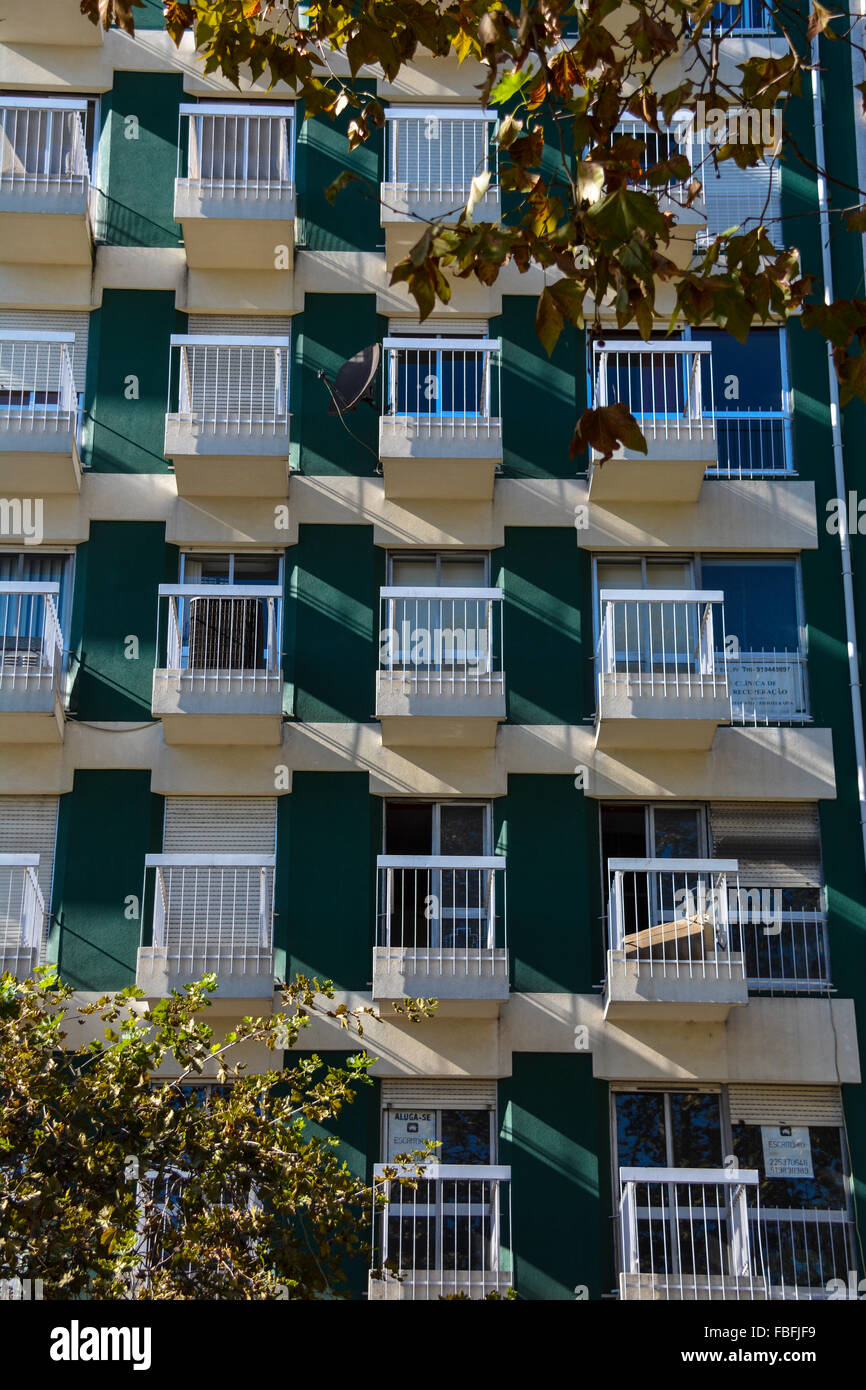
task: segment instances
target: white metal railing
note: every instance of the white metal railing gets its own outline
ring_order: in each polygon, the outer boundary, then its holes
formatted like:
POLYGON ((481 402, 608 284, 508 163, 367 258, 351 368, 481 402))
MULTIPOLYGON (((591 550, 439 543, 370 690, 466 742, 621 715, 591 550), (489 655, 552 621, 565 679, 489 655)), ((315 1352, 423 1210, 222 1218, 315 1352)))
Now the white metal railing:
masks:
MULTIPOLYGON (((627 138, 644 142, 644 152, 638 157, 644 169, 663 162, 677 154, 683 154, 692 165, 692 142, 693 118, 689 115, 674 118, 670 125, 655 131, 643 121, 626 115, 618 122, 614 132, 614 138, 627 138)), ((687 175, 684 179, 672 179, 665 185, 652 185, 646 180, 633 180, 632 186, 656 196, 665 193, 677 198, 683 197, 691 176, 687 175)))
POLYGON ((402 1284, 406 1298, 435 1299, 459 1294, 482 1298, 493 1292, 505 1292, 513 1282, 511 1245, 510 1168, 506 1166, 432 1164, 374 1165, 375 1192, 385 1195, 388 1204, 373 1206, 373 1279, 402 1284), (386 1176, 396 1171, 414 1180, 412 1184, 386 1176))
POLYGON ((294 183, 293 108, 247 104, 181 104, 177 178, 179 183, 209 196, 230 198, 245 197, 284 199, 292 195, 294 183))
POLYGON ((785 475, 793 469, 792 422, 791 413, 780 404, 779 410, 719 410, 716 415, 716 434, 718 446, 718 462, 709 466, 707 472, 710 477, 741 478, 785 475))
POLYGON ((615 690, 620 687, 634 695, 651 695, 674 699, 709 694, 724 696, 728 693, 727 662, 724 625, 723 596, 722 591, 601 589, 600 593, 601 625, 598 649, 599 689, 615 690))
POLYGON ((832 988, 827 915, 820 909, 786 909, 781 906, 782 889, 748 888, 741 885, 738 894, 729 896, 729 934, 732 950, 743 957, 749 991, 753 993, 786 994, 826 993, 832 988))
POLYGON ((613 859, 608 861, 608 947, 636 966, 638 975, 653 978, 733 978, 735 956, 732 951, 729 921, 729 892, 738 893, 737 860, 665 859, 613 859))
POLYGON ((708 341, 680 341, 646 342, 636 340, 596 341, 593 348, 594 397, 597 405, 604 406, 617 402, 625 405, 644 431, 650 428, 656 438, 674 439, 713 436, 715 431, 711 346, 708 341))
POLYGON ((184 689, 202 691, 215 690, 235 692, 276 688, 281 684, 281 630, 282 588, 278 585, 241 585, 192 584, 159 586, 160 630, 166 633, 166 668, 158 675, 177 682, 184 689))
POLYGON ((716 3, 712 12, 712 27, 715 34, 772 34, 774 30, 771 7, 767 0, 741 0, 741 4, 716 3))
POLYGON ((87 104, 83 101, 59 99, 3 96, 0 100, 0 193, 55 192, 85 191, 89 186, 89 169, 84 127, 87 104))
POLYGON ((499 693, 503 687, 503 661, 502 589, 480 588, 390 586, 380 590, 379 675, 421 693, 465 695, 499 693))
POLYGON ((193 974, 211 971, 219 975, 261 974, 271 964, 272 952, 274 855, 248 854, 200 854, 171 853, 145 856, 145 902, 151 906, 152 943, 147 942, 142 935, 142 945, 161 949, 176 973, 193 974))
POLYGON ((505 858, 501 856, 382 856, 378 857, 377 943, 380 951, 419 971, 430 971, 438 976, 459 969, 464 975, 489 976, 505 963, 507 947, 504 881, 505 858), (501 887, 497 892, 496 874, 502 874, 501 887))
POLYGON ((501 437, 502 425, 500 410, 500 339, 388 337, 382 342, 388 360, 383 374, 382 425, 385 434, 403 435, 410 429, 413 434, 438 438, 501 437))
POLYGON ((37 875, 40 858, 39 854, 18 854, 0 853, 0 973, 7 971, 16 975, 22 970, 30 970, 40 959, 44 938, 45 906, 37 875))
POLYGON ((57 609, 60 584, 41 581, 0 581, 0 692, 59 689, 63 667, 63 640, 57 609))
POLYGON ((625 1298, 714 1299, 806 1300, 827 1298, 829 1280, 846 1279, 852 1263, 852 1225, 845 1211, 809 1208, 762 1208, 760 1197, 760 1179, 757 1170, 621 1168, 620 1173, 619 1227, 620 1296, 625 1298))
POLYGON ((727 670, 731 696, 731 722, 748 725, 809 722, 810 717, 807 678, 807 657, 801 653, 789 651, 729 651, 727 655, 727 670))
POLYGON ((76 428, 78 399, 73 373, 72 356, 75 339, 74 334, 21 331, 2 331, 0 335, 0 431, 11 429, 53 429, 59 432, 76 428))
MULTIPOLYGON (((422 201, 438 199, 452 200, 456 211, 466 201, 474 178, 486 173, 490 174, 487 198, 496 186, 498 175, 498 146, 491 142, 491 127, 497 118, 495 113, 475 108, 443 108, 418 111, 408 108, 393 107, 386 110, 388 138, 388 185, 422 201)), ((382 195, 387 206, 388 186, 382 195)))
POLYGON ((243 436, 285 437, 288 448, 289 337, 238 337, 215 335, 172 335, 171 340, 168 421, 193 426, 199 434, 224 437, 243 436))

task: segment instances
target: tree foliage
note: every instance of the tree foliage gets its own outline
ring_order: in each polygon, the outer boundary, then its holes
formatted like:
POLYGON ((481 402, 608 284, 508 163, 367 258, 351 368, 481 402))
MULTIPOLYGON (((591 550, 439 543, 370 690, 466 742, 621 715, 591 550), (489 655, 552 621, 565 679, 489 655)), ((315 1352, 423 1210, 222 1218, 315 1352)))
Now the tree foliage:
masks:
MULTIPOLYGON (((844 400, 866 396, 863 301, 811 304, 817 284, 794 246, 783 246, 780 227, 730 228, 682 266, 674 252, 675 230, 683 212, 697 202, 710 169, 691 169, 678 151, 656 160, 646 141, 621 131, 622 119, 633 117, 660 133, 677 113, 745 111, 749 116, 784 112, 811 79, 813 38, 855 42, 849 20, 813 0, 810 11, 786 0, 763 0, 782 44, 749 55, 732 73, 719 45, 730 29, 714 17, 714 0, 366 0, 289 7, 272 0, 167 0, 165 25, 177 44, 189 33, 208 73, 219 72, 236 85, 262 77, 289 85, 303 102, 306 116, 350 112, 350 148, 359 145, 386 122, 382 102, 355 89, 355 78, 375 72, 394 80, 403 66, 426 53, 479 63, 479 99, 503 113, 498 135, 501 189, 512 205, 501 223, 477 221, 473 215, 487 178, 480 172, 467 203, 453 220, 424 227, 415 249, 395 268, 391 283, 405 283, 425 318, 438 302, 448 304, 455 277, 492 285, 506 264, 545 271, 536 320, 540 341, 550 353, 566 323, 600 332, 603 310, 647 340, 662 316, 668 327, 715 324, 743 341, 751 325, 782 321, 806 307, 805 322, 831 340, 844 400)), ((586 412, 574 433, 572 455, 591 444, 603 452, 640 434, 629 414, 606 406, 586 412)), ((754 167, 766 152, 757 119, 716 144, 706 160, 754 167)), ((137 0, 80 0, 90 20, 132 31, 137 0)), ((866 215, 854 188, 848 226, 855 231, 866 215)), ((345 171, 330 192, 353 178, 345 171)), ((786 128, 783 148, 795 148, 786 128)))
MULTIPOLYGON (((283 1050, 295 1047, 314 1014, 327 1015, 353 1036, 363 1034, 363 1011, 331 1006, 332 986, 302 977, 283 987, 280 1008, 268 1017, 246 1018, 219 1039, 204 1018, 214 976, 145 1009, 139 990, 127 989, 76 1009, 70 989, 42 970, 36 980, 0 979, 0 1279, 42 1279, 45 1298, 308 1299, 345 1296, 347 1261, 365 1255, 373 1200, 383 1200, 348 1168, 334 1136, 321 1130, 353 1104, 374 1059, 363 1050, 336 1067, 315 1056, 283 1062, 283 1050), (238 1054, 255 1043, 273 1055, 273 1068, 248 1074, 238 1054), (75 1035, 88 1025, 103 1035, 82 1043, 75 1035), (222 1085, 201 1086, 204 1069, 222 1085)), ((431 1001, 407 1001, 404 1009, 414 1020, 432 1011, 431 1001)))

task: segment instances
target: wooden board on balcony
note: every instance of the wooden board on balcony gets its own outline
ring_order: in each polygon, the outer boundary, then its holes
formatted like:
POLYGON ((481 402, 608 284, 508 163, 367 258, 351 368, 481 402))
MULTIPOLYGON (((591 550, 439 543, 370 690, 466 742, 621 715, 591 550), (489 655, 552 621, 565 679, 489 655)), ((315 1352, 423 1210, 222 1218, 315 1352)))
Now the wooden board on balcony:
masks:
POLYGON ((706 950, 712 948, 713 932, 711 919, 698 914, 693 916, 655 924, 651 927, 625 936, 623 940, 623 949, 626 958, 688 961, 702 959, 706 950))

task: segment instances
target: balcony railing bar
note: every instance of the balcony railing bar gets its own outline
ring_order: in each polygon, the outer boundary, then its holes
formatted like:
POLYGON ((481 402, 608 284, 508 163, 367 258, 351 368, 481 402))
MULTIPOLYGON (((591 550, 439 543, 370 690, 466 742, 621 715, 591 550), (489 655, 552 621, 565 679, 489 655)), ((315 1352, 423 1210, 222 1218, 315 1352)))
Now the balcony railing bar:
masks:
POLYGON ((674 698, 707 693, 726 695, 728 684, 722 591, 601 589, 600 596, 602 619, 598 648, 600 688, 623 687, 634 693, 674 698))
POLYGON ((56 607, 60 588, 59 584, 39 581, 0 581, 0 691, 53 689, 59 693, 63 668, 63 638, 56 607))
POLYGON ((388 434, 401 436, 411 431, 414 436, 456 439, 478 437, 502 438, 502 423, 500 413, 500 343, 499 339, 437 338, 385 338, 386 370, 382 375, 382 428, 388 434))
POLYGON ((31 332, 9 330, 0 332, 0 430, 18 429, 63 431, 75 429, 78 415, 78 400, 72 365, 74 334, 52 333, 35 334, 31 332))
POLYGON ((145 856, 145 900, 152 900, 152 946, 165 952, 166 958, 179 972, 190 973, 208 968, 219 975, 257 974, 269 965, 272 955, 272 912, 274 856, 245 854, 225 855, 162 854, 145 856))
POLYGON ((465 696, 502 692, 504 662, 501 588, 389 586, 381 589, 379 677, 419 693, 465 696))
POLYGON ((238 104, 226 105, 201 103, 181 105, 177 177, 179 183, 210 196, 223 196, 229 199, 245 196, 284 198, 292 193, 294 181, 293 113, 291 109, 238 104))
POLYGON ((386 957, 417 973, 429 973, 439 978, 459 971, 464 978, 495 975, 506 959, 507 946, 503 883, 497 890, 496 874, 504 871, 506 862, 504 856, 378 856, 377 946, 386 957))
POLYGON ((218 690, 234 692, 276 687, 281 684, 282 589, 280 585, 160 585, 159 602, 166 605, 166 669, 157 671, 157 680, 176 682, 184 689, 201 691, 218 690))
POLYGON ((0 191, 17 193, 38 192, 42 193, 84 191, 89 187, 90 175, 83 120, 87 110, 87 103, 54 99, 12 98, 4 96, 0 101, 0 191))

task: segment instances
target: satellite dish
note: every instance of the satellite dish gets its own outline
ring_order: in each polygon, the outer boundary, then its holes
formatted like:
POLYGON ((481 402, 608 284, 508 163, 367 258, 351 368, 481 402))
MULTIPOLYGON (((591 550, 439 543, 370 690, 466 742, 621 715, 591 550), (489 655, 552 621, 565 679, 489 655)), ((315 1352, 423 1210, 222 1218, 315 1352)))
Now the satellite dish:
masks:
POLYGON ((331 397, 327 413, 332 416, 354 410, 362 401, 376 409, 372 386, 380 365, 381 346, 377 343, 363 349, 342 365, 333 384, 322 370, 318 376, 327 383, 331 397))

